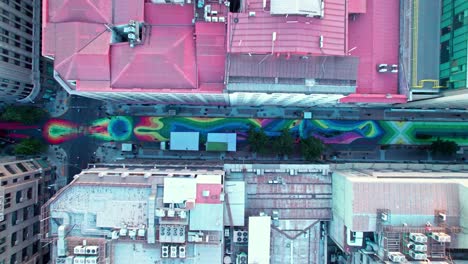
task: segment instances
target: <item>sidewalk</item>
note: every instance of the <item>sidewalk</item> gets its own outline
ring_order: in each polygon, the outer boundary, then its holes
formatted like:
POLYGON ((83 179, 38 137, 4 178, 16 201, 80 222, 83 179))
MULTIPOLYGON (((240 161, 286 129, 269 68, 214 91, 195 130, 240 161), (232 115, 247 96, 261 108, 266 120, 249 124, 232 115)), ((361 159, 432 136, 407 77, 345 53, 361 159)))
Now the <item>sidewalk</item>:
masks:
POLYGON ((63 187, 67 184, 68 172, 68 156, 65 150, 61 147, 57 145, 49 145, 49 146, 48 150, 46 154, 48 159, 51 164, 52 165, 56 167, 56 172, 57 178, 55 183, 56 185, 56 190, 57 190, 63 187))
POLYGON ((44 108, 49 112, 50 116, 55 118, 63 115, 68 111, 69 107, 70 97, 68 93, 63 89, 59 90, 55 92, 55 97, 52 97, 52 99, 44 103, 44 108))
POLYGON ((248 118, 273 118, 296 119, 302 118, 304 112, 311 112, 311 118, 321 120, 327 119, 340 120, 377 120, 400 121, 464 121, 468 120, 468 111, 454 110, 449 110, 411 109, 364 108, 353 108, 348 105, 344 105, 340 107, 330 108, 321 107, 301 108, 291 106, 287 107, 271 106, 261 106, 257 107, 247 106, 208 106, 194 105, 132 104, 119 104, 107 102, 104 108, 107 115, 151 116, 165 117, 166 116, 189 117, 207 117, 214 118, 225 117, 248 118))
MULTIPOLYGON (((271 161, 278 162, 297 162, 302 163, 306 162, 299 153, 283 158, 273 155, 256 155, 248 151, 226 152, 186 151, 181 151, 161 150, 157 145, 140 147, 134 152, 122 152, 120 143, 103 143, 97 150, 95 154, 95 162, 100 163, 118 163, 127 160, 143 159, 168 160, 195 160, 218 161, 245 162, 267 162, 271 161)), ((378 148, 366 150, 349 150, 328 148, 323 155, 324 157, 323 162, 387 162, 434 163, 466 163, 467 159, 461 159, 466 155, 457 155, 453 157, 433 157, 425 150, 409 146, 402 146, 399 148, 395 147, 385 150, 378 148), (401 148, 405 148, 403 154, 401 148)))

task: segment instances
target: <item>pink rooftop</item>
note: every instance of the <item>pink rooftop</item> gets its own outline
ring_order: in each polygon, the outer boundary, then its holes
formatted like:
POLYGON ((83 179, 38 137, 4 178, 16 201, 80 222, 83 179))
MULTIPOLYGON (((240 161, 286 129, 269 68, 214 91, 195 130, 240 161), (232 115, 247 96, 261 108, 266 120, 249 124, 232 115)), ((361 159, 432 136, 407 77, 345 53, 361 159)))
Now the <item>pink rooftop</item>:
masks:
POLYGON ((43 0, 43 26, 42 55, 54 57, 54 68, 64 80, 76 80, 76 90, 94 92, 200 93, 221 94, 225 88, 224 84, 226 53, 247 54, 265 54, 272 53, 290 55, 336 56, 358 56, 359 61, 356 93, 341 99, 342 103, 395 103, 406 102, 406 97, 398 94, 398 75, 377 73, 376 64, 398 64, 399 31, 399 4, 398 0, 382 1, 352 0, 325 0, 323 19, 293 15, 271 15, 269 11, 271 6, 270 0, 265 1, 267 6, 263 9, 263 0, 246 0, 243 12, 225 14, 227 26, 223 23, 211 23, 202 21, 192 22, 195 14, 193 4, 178 5, 154 4, 147 0, 43 0), (110 43, 111 33, 105 25, 127 24, 130 20, 143 21, 148 27, 143 44, 130 48, 128 43, 110 43), (319 47, 319 39, 322 35, 323 47, 319 47), (354 19, 348 18, 350 14, 357 14, 354 19), (255 12, 255 16, 249 16, 249 12, 255 12), (277 37, 273 44, 273 33, 277 37))
POLYGON ((133 1, 123 0, 112 1, 108 0, 45 0, 43 4, 43 55, 54 57, 55 69, 64 80, 76 80, 77 91, 114 92, 119 91, 213 93, 221 93, 223 89, 225 52, 225 30, 222 24, 201 22, 193 25, 194 9, 193 5, 158 5, 140 0, 133 1), (129 23, 130 20, 143 21, 148 25, 144 38, 144 43, 131 48, 127 43, 110 43, 111 35, 105 24, 116 25, 129 23), (112 16, 112 2, 115 9, 112 16))
POLYGON ((227 50, 231 53, 258 53, 262 54, 274 52, 298 54, 329 55, 345 55, 346 51, 347 39, 346 19, 347 15, 345 1, 341 0, 327 0, 325 4, 324 17, 323 19, 301 16, 274 16, 270 14, 270 0, 266 0, 266 7, 264 11, 263 6, 263 0, 246 0, 246 13, 230 13, 228 21, 228 43, 227 50), (322 34, 324 42, 322 50, 319 46, 319 38, 322 34), (276 31, 276 41, 272 44, 272 34, 276 31), (255 16, 249 16, 249 12, 255 12, 255 16))

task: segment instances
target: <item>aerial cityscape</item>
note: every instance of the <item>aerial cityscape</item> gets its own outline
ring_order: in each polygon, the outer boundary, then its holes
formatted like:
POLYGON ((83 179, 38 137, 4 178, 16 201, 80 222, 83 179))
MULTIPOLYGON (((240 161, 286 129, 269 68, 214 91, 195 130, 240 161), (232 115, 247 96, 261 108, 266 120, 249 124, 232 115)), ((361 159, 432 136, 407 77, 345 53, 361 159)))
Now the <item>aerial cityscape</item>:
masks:
POLYGON ((468 263, 468 0, 0 0, 0 264, 359 264, 414 263, 451 264, 468 263))

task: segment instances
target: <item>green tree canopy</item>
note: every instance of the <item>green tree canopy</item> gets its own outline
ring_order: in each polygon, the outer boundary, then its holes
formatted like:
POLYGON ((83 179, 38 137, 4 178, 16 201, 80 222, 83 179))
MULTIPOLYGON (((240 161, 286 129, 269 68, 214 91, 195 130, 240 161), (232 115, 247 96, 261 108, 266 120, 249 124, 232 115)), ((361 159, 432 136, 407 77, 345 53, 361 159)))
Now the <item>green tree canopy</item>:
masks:
POLYGON ((27 124, 33 124, 38 122, 42 120, 47 117, 47 113, 43 109, 31 106, 20 106, 11 105, 4 107, 3 112, 0 116, 0 119, 7 121, 14 121, 21 122, 27 124))
POLYGON ((439 138, 436 139, 438 140, 433 141, 430 147, 431 151, 434 153, 439 153, 443 155, 451 155, 455 154, 459 147, 456 142, 455 142, 448 140, 442 140, 439 138))
POLYGON ((289 129, 284 129, 281 133, 281 135, 277 137, 276 136, 273 140, 272 146, 273 144, 273 149, 277 154, 282 155, 289 155, 293 152, 294 146, 294 139, 291 134, 290 135, 289 129))
POLYGON ((265 132, 264 131, 262 127, 258 129, 252 126, 248 129, 248 134, 247 141, 250 147, 252 152, 255 152, 263 154, 267 152, 267 147, 269 143, 269 139, 265 132))
POLYGON ((312 136, 301 140, 300 149, 301 147, 301 152, 303 156, 306 160, 311 161, 316 160, 320 158, 325 148, 323 142, 319 139, 312 136))
POLYGON ((25 139, 15 145, 14 150, 14 154, 17 155, 35 155, 43 153, 47 148, 45 144, 40 141, 36 139, 25 139))

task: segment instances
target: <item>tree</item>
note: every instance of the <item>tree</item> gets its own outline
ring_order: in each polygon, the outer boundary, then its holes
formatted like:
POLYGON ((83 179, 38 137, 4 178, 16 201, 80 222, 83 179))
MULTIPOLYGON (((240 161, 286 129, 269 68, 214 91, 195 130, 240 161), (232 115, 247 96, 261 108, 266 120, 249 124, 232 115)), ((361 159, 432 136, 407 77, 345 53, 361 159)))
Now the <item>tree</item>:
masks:
POLYGON ((289 132, 289 129, 285 129, 281 132, 281 136, 275 137, 272 146, 273 144, 273 149, 277 154, 282 155, 289 155, 293 152, 294 140, 294 139, 289 132))
POLYGON ((47 148, 45 144, 40 141, 36 139, 25 139, 15 145, 14 150, 14 154, 17 155, 35 155, 43 153, 47 148))
POLYGON ((438 137, 437 140, 433 141, 430 147, 430 150, 434 153, 440 153, 440 154, 449 156, 455 154, 459 147, 456 142, 455 142, 448 140, 442 140, 438 137))
POLYGON ((248 134, 247 141, 250 146, 252 152, 255 152, 263 154, 267 152, 267 146, 269 142, 269 138, 268 137, 264 131, 263 128, 256 129, 255 127, 251 126, 248 131, 248 134))
POLYGON ((33 124, 37 122, 42 120, 47 117, 47 113, 43 109, 31 106, 18 106, 10 105, 5 107, 2 114, 1 113, 0 119, 7 121, 12 121, 21 122, 27 124, 33 124))
POLYGON ((306 160, 311 161, 316 160, 320 158, 325 148, 323 142, 319 139, 312 136, 301 140, 301 145, 300 143, 301 151, 301 152, 303 156, 306 160))

